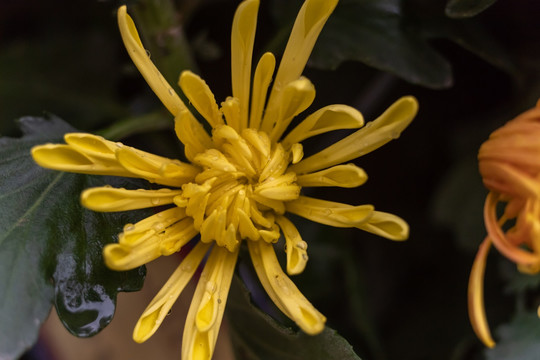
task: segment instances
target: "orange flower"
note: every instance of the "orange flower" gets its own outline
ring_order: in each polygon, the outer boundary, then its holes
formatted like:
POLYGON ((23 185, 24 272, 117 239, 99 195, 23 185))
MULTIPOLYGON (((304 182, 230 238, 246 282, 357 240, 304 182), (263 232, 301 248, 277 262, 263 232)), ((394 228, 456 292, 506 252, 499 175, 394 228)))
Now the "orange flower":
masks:
POLYGON ((483 297, 483 283, 487 254, 492 243, 503 255, 517 264, 519 271, 527 273, 537 273, 540 269, 540 100, 535 107, 523 113, 492 133, 487 141, 483 143, 479 151, 479 168, 484 184, 490 191, 486 199, 484 209, 484 220, 488 235, 481 245, 474 261, 469 280, 468 298, 469 314, 474 331, 487 347, 493 347, 495 343, 491 336, 485 313, 483 297), (504 204, 503 216, 497 217, 497 208, 500 203, 504 204))

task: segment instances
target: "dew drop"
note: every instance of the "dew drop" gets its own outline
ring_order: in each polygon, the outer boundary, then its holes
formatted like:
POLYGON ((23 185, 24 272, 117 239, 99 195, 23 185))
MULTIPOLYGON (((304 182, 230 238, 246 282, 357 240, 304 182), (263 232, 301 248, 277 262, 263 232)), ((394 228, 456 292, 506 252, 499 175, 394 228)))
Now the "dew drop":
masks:
POLYGON ((333 213, 331 209, 326 208, 326 209, 323 210, 323 215, 327 216, 332 214, 333 213))
POLYGON ((125 232, 129 232, 135 230, 135 225, 130 223, 128 223, 124 226, 123 231, 125 232))
POLYGON ((289 287, 286 283, 283 278, 279 277, 276 277, 276 282, 283 293, 283 294, 288 295, 292 294, 291 293, 291 291, 289 287))
POLYGON ((222 301, 219 297, 217 300, 218 305, 219 304, 223 303, 222 302, 222 301))
POLYGON ((390 135, 391 138, 394 139, 398 139, 400 135, 401 134, 397 131, 392 131, 390 135))
POLYGON ((165 227, 163 223, 161 222, 155 222, 152 226, 153 229, 157 232, 161 232, 164 228, 165 227))
POLYGON ((161 200, 162 199, 156 198, 152 198, 151 201, 152 204, 155 205, 159 205, 161 200))
POLYGON ((188 264, 182 264, 181 266, 181 270, 185 272, 188 272, 192 270, 192 266, 188 264))
POLYGON ((307 250, 308 246, 306 242, 305 241, 301 241, 296 244, 296 247, 302 250, 307 250))
POLYGON ((206 284, 206 291, 210 293, 211 294, 215 292, 217 288, 216 284, 212 281, 208 281, 206 284))
POLYGON ((304 261, 308 261, 309 258, 307 254, 305 253, 302 254, 302 258, 304 261))

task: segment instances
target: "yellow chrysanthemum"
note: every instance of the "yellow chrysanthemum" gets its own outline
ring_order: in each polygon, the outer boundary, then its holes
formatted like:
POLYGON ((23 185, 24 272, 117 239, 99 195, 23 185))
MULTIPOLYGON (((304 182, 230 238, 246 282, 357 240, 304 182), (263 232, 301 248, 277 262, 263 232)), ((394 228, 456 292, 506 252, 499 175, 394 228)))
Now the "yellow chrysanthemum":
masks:
POLYGON ((107 245, 104 250, 105 263, 114 270, 128 270, 178 251, 199 233, 201 239, 185 258, 144 312, 135 328, 133 338, 142 343, 155 332, 207 253, 209 254, 194 295, 184 330, 182 359, 208 359, 212 356, 240 246, 245 241, 260 281, 273 302, 307 334, 317 334, 323 330, 326 318, 313 307, 280 268, 273 246, 282 233, 286 242, 287 272, 292 275, 302 272, 308 259, 307 245, 292 222, 284 216, 288 212, 324 224, 337 227, 355 227, 394 240, 405 240, 408 236, 408 226, 401 218, 376 210, 370 205, 355 206, 301 196, 301 188, 319 186, 357 187, 367 180, 365 172, 352 163, 342 164, 372 151, 398 136, 411 122, 417 111, 417 101, 411 97, 401 98, 378 118, 364 127, 363 117, 357 110, 345 105, 330 105, 312 113, 284 136, 293 118, 310 106, 315 96, 314 85, 301 74, 321 29, 337 4, 337 0, 307 0, 299 12, 279 67, 272 84, 276 61, 273 54, 265 53, 258 62, 252 79, 252 55, 259 1, 247 0, 240 4, 235 14, 232 31, 232 94, 219 107, 207 84, 198 76, 185 70, 179 78, 179 86, 192 105, 212 128, 210 135, 196 119, 152 63, 124 6, 117 13, 122 38, 131 58, 155 93, 174 116, 176 134, 184 146, 187 163, 151 154, 89 134, 73 133, 65 135, 66 144, 48 144, 32 148, 32 156, 42 167, 87 174, 111 175, 142 178, 165 187, 158 190, 130 190, 107 187, 92 188, 82 192, 81 201, 84 206, 95 211, 122 211, 166 205, 170 207, 137 223, 126 225, 116 244, 107 245), (336 129, 360 129, 317 154, 304 159, 301 140, 336 129))
MULTIPOLYGON (((468 297, 469 315, 474 331, 487 347, 494 347, 495 343, 491 335, 485 314, 483 294, 483 282, 487 256, 492 243, 505 256, 516 263, 520 271, 526 273, 536 273, 540 271, 540 144, 540 100, 536 107, 521 114, 491 134, 488 140, 483 143, 478 154, 479 168, 484 184, 490 191, 486 199, 484 209, 484 220, 488 235, 480 246, 472 267, 469 282, 468 297), (505 203, 503 215, 497 220, 497 206, 505 203)), ((540 307, 538 311, 540 317, 540 307)))

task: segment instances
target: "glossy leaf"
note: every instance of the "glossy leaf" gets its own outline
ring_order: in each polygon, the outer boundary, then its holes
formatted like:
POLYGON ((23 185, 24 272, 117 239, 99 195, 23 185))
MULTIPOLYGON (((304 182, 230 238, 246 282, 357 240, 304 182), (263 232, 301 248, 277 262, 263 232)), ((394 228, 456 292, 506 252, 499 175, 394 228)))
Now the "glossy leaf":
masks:
POLYGON ((237 355, 237 360, 266 359, 297 360, 305 359, 320 360, 338 359, 343 360, 360 360, 353 350, 351 345, 334 330, 326 326, 324 331, 319 335, 311 336, 282 325, 258 308, 251 302, 249 293, 239 278, 235 276, 231 289, 227 306, 227 313, 233 342, 237 355))
POLYGON ((540 337, 540 320, 536 313, 523 313, 515 316, 510 323, 501 326, 496 330, 497 338, 496 337, 497 345, 492 349, 485 351, 487 360, 537 360, 540 353, 540 343, 538 340, 540 337))
POLYGON ((353 60, 395 75, 411 83, 431 88, 447 88, 453 84, 451 64, 431 46, 429 41, 433 39, 447 39, 455 43, 501 69, 510 73, 516 72, 508 55, 487 30, 478 22, 449 19, 443 14, 443 10, 429 11, 421 3, 408 6, 406 13, 403 9, 403 0, 342 0, 338 5, 321 34, 309 62, 316 67, 335 70, 342 62, 353 60))
MULTIPOLYGON (((57 117, 44 118, 26 117, 18 121, 24 136, 20 138, 0 138, 0 285, 0 359, 15 359, 36 340, 39 327, 47 316, 54 299, 61 319, 71 332, 80 336, 91 336, 109 323, 114 313, 117 291, 132 291, 141 288, 145 269, 137 269, 123 274, 106 269, 102 259, 101 250, 105 243, 113 242, 123 223, 135 221, 136 213, 122 214, 98 214, 80 207, 79 198, 81 190, 90 186, 104 185, 108 179, 74 174, 68 174, 41 168, 34 163, 30 155, 30 148, 35 145, 50 142, 62 142, 62 134, 75 130, 57 117)), ((123 186, 136 186, 132 180, 123 186)))
POLYGON ((489 7, 497 0, 450 0, 447 4, 445 9, 446 13, 449 17, 456 18, 463 18, 475 16, 489 7))
POLYGON ((451 85, 452 81, 450 64, 440 55, 428 45, 424 38, 417 32, 413 32, 404 27, 404 18, 401 8, 401 0, 346 0, 339 3, 320 36, 310 60, 316 67, 335 69, 345 60, 356 60, 383 71, 392 73, 412 83, 434 88, 443 88, 451 85))

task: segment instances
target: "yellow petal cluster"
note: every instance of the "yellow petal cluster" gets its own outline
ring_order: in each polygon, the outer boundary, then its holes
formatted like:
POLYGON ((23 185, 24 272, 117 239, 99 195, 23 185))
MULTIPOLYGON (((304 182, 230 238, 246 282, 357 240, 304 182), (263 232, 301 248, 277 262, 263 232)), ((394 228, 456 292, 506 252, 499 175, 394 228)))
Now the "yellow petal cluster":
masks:
POLYGON ((411 97, 402 97, 378 118, 364 126, 364 119, 356 109, 345 105, 329 105, 314 112, 289 129, 293 120, 311 105, 315 97, 315 86, 301 74, 319 34, 338 0, 306 0, 300 10, 278 69, 273 53, 264 53, 258 61, 252 78, 253 49, 259 0, 245 0, 239 6, 234 17, 231 39, 232 96, 219 103, 204 80, 190 71, 181 72, 178 83, 186 98, 207 124, 201 124, 162 76, 151 61, 124 6, 118 10, 118 21, 123 41, 132 60, 155 93, 174 117, 176 134, 184 146, 187 163, 151 154, 89 134, 72 133, 65 136, 66 144, 47 144, 31 149, 35 161, 43 167, 86 174, 111 175, 142 178, 163 187, 156 190, 132 190, 103 187, 88 189, 81 194, 81 204, 92 210, 106 212, 165 206, 164 210, 135 224, 127 224, 115 244, 106 245, 103 252, 107 266, 116 270, 128 270, 178 251, 199 234, 200 239, 145 310, 134 330, 133 337, 138 343, 147 340, 157 329, 177 298, 208 254, 186 321, 182 350, 182 359, 210 359, 213 352, 240 246, 245 242, 262 285, 274 303, 306 333, 316 334, 322 331, 326 320, 301 293, 280 267, 273 245, 283 235, 286 244, 287 274, 300 274, 308 262, 307 243, 285 214, 292 213, 322 224, 338 227, 355 227, 394 240, 405 240, 408 236, 408 225, 397 216, 377 211, 370 205, 350 205, 302 196, 302 187, 358 187, 368 179, 366 173, 356 165, 348 162, 372 151, 400 135, 417 113, 417 101, 411 97), (352 129, 353 133, 324 150, 304 159, 302 140, 338 129, 352 129))
POLYGON ((495 343, 491 335, 485 314, 483 294, 483 284, 487 255, 492 244, 505 256, 517 264, 519 270, 526 273, 537 273, 540 269, 540 141, 540 100, 536 107, 521 114, 491 134, 488 140, 483 143, 478 154, 479 168, 484 184, 490 191, 486 199, 484 209, 484 220, 488 235, 480 246, 472 267, 469 282, 469 315, 474 331, 487 347, 494 347, 495 343), (504 205, 504 212, 499 218, 496 211, 500 204, 504 205))

